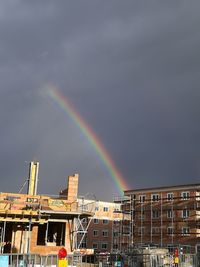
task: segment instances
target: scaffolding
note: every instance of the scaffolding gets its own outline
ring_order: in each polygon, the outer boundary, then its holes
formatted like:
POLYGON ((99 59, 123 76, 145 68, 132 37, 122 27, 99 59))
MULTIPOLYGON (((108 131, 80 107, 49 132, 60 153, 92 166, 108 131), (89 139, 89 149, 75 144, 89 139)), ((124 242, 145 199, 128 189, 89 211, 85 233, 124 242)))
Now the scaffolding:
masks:
POLYGON ((166 247, 170 250, 172 250, 176 247, 181 247, 181 249, 190 252, 199 249, 200 245, 200 188, 196 188, 190 191, 187 187, 185 190, 174 191, 172 190, 168 192, 164 191, 156 191, 147 192, 143 191, 127 195, 123 197, 114 199, 114 203, 120 203, 121 207, 121 216, 117 221, 113 221, 113 239, 112 241, 113 247, 112 251, 121 253, 129 251, 136 247, 144 247, 148 246, 155 247, 166 247))
POLYGON ((116 210, 115 212, 118 213, 118 217, 114 221, 113 219, 112 230, 112 252, 117 253, 125 253, 129 251, 133 243, 133 239, 134 219, 134 211, 133 202, 130 197, 118 197, 114 199, 114 203, 120 204, 120 210, 116 210))
POLYGON ((71 232, 73 241, 73 247, 75 251, 77 251, 81 249, 86 247, 82 244, 85 242, 90 224, 94 216, 95 212, 95 208, 97 200, 95 196, 93 196, 93 199, 88 199, 87 196, 89 195, 86 195, 78 198, 79 208, 82 212, 83 213, 76 218, 75 217, 74 223, 72 229, 74 230, 71 232), (90 216, 88 216, 88 212, 90 212, 90 216))
MULTIPOLYGON (((123 251, 124 235, 123 227, 126 225, 127 221, 125 216, 128 214, 129 230, 130 232, 128 239, 126 235, 126 249, 129 250, 134 246, 151 246, 164 247, 168 246, 170 248, 177 247, 180 243, 186 248, 187 244, 195 245, 196 243, 200 243, 200 194, 198 190, 195 195, 190 194, 187 192, 177 196, 177 194, 171 193, 166 194, 162 192, 141 194, 131 194, 125 198, 116 201, 121 203, 122 220, 118 223, 120 224, 118 236, 118 243, 114 237, 113 241, 119 245, 113 247, 118 247, 119 251, 123 251)), ((116 230, 116 226, 112 228, 116 230)), ((117 235, 113 233, 114 236, 117 235)))

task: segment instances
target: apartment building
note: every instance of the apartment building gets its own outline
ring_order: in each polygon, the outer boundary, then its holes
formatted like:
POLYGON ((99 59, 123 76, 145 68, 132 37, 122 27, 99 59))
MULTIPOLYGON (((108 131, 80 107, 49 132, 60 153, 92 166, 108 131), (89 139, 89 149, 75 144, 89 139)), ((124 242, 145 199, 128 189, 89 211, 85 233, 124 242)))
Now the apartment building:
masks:
MULTIPOLYGON (((122 219, 121 208, 121 204, 117 203, 100 201, 98 200, 85 200, 85 198, 83 202, 87 204, 87 209, 94 211, 94 216, 87 219, 82 223, 88 226, 85 232, 83 231, 79 233, 79 243, 82 237, 82 241, 80 244, 80 249, 84 250, 85 248, 94 250, 94 252, 101 253, 111 252, 113 249, 113 224, 117 221, 121 221, 122 219)), ((79 202, 82 203, 83 199, 79 199, 79 202)))
POLYGON ((153 244, 160 246, 176 247, 176 246, 180 245, 187 248, 200 246, 200 184, 186 184, 188 185, 183 185, 164 187, 149 188, 133 190, 128 190, 124 192, 125 197, 129 199, 129 203, 130 227, 132 238, 132 244, 136 245, 153 244))

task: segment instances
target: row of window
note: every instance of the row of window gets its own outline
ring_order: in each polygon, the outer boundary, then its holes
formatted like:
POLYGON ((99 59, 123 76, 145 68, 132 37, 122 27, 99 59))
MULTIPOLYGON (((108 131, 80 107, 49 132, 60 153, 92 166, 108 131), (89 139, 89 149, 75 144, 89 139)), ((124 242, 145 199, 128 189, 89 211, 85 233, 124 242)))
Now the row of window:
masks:
MULTIPOLYGON (((106 207, 103 207, 102 211, 104 212, 108 212, 109 211, 109 207, 105 206, 106 207)), ((95 206, 95 211, 99 211, 101 207, 97 206, 95 206)), ((84 205, 84 210, 88 210, 88 205, 84 205)))
POLYGON ((100 248, 103 249, 108 249, 108 243, 99 243, 101 244, 97 243, 94 242, 92 245, 93 250, 94 249, 98 249, 100 248))
MULTIPOLYGON (((110 221, 106 219, 102 219, 104 220, 101 220, 103 224, 108 224, 109 222, 110 221)), ((95 218, 93 220, 94 224, 99 224, 99 219, 95 218)))
MULTIPOLYGON (((152 210, 151 217, 152 219, 156 219, 160 217, 160 211, 158 210, 152 210)), ((186 218, 188 218, 190 214, 189 210, 185 209, 183 209, 181 213, 181 217, 185 219, 186 218)), ((167 210, 167 218, 173 218, 175 217, 175 213, 172 209, 168 209, 170 210, 167 210)), ((145 217, 145 212, 143 209, 139 215, 139 218, 142 219, 146 218, 145 217)), ((162 215, 164 215, 164 212, 162 212, 162 215)), ((176 215, 177 217, 177 212, 176 215)))
MULTIPOLYGON (((181 231, 181 235, 185 236, 186 235, 190 235, 190 228, 188 227, 182 227, 181 231)), ((151 234, 153 235, 160 234, 160 227, 152 227, 152 231, 151 234)), ((139 227, 138 230, 138 235, 143 235, 148 233, 145 233, 145 227, 139 227)), ((170 235, 174 234, 174 228, 172 227, 167 227, 167 234, 170 235)))
MULTIPOLYGON (((109 232, 107 231, 109 230, 102 230, 101 233, 102 231, 102 236, 104 237, 108 237, 109 232)), ((93 230, 93 235, 94 237, 98 237, 99 236, 99 232, 101 231, 98 230, 93 230)))
MULTIPOLYGON (((103 212, 108 212, 109 211, 109 207, 103 207, 103 212)), ((95 209, 95 211, 99 211, 99 206, 96 206, 95 209)))
MULTIPOLYGON (((108 249, 108 243, 106 242, 99 243, 95 242, 92 243, 92 248, 95 249, 108 249)), ((86 242, 82 242, 81 247, 82 248, 87 248, 87 243, 86 242)))
MULTIPOLYGON (((184 200, 188 200, 190 197, 190 192, 181 192, 181 199, 184 200)), ((168 201, 172 201, 174 198, 174 193, 167 193, 166 196, 162 196, 162 198, 166 198, 168 201)), ((155 194, 151 194, 151 200, 154 201, 159 201, 160 197, 160 195, 156 193, 157 194, 153 193, 155 194)), ((146 196, 144 195, 139 195, 139 199, 140 203, 144 203, 146 199, 146 196)))

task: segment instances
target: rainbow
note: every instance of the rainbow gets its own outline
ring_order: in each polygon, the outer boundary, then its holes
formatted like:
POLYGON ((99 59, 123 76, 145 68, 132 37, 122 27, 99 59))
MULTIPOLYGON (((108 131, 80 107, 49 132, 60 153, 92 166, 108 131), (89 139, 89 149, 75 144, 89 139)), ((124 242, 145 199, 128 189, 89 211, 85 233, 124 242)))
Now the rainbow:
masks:
POLYGON ((128 186, 123 176, 115 164, 111 157, 102 143, 93 130, 83 118, 68 99, 68 98, 61 93, 55 86, 50 85, 49 87, 48 85, 46 92, 49 97, 58 104, 61 109, 65 111, 68 115, 75 123, 79 129, 84 135, 92 146, 100 158, 107 168, 121 196, 122 194, 123 196, 123 190, 127 190, 128 186))

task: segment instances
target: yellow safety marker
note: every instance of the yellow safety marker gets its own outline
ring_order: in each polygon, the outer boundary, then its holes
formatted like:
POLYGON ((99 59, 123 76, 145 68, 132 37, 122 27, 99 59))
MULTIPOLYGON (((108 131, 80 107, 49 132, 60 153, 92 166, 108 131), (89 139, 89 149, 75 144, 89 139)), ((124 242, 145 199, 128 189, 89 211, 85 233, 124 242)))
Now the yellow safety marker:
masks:
POLYGON ((68 267, 68 260, 66 259, 59 259, 58 262, 58 267, 68 267))
POLYGON ((179 258, 177 257, 174 258, 174 263, 177 264, 179 263, 179 258))

